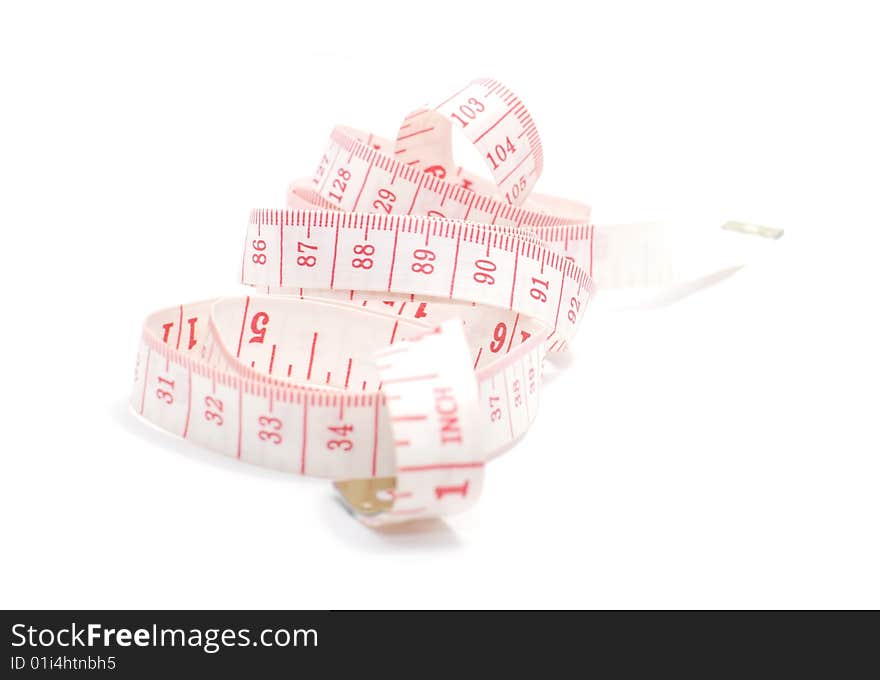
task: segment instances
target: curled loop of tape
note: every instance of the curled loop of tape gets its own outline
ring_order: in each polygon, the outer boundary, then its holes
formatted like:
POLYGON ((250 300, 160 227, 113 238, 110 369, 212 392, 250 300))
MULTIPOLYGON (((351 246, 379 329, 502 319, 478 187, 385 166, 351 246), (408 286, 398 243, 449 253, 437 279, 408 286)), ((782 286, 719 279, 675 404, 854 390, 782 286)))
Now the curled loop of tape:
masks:
POLYGON ((544 162, 538 132, 522 100, 495 80, 478 79, 432 108, 418 109, 405 118, 394 141, 346 127, 334 128, 314 176, 291 184, 287 209, 253 211, 248 222, 240 280, 255 289, 254 295, 184 304, 148 316, 139 349, 132 401, 133 410, 163 429, 228 456, 292 473, 332 479, 354 514, 373 525, 448 514, 468 507, 479 497, 486 463, 526 433, 539 408, 544 354, 566 350, 581 321, 593 288, 593 234, 589 206, 532 192, 544 162), (456 130, 467 136, 485 160, 492 182, 453 165, 451 135, 456 130))

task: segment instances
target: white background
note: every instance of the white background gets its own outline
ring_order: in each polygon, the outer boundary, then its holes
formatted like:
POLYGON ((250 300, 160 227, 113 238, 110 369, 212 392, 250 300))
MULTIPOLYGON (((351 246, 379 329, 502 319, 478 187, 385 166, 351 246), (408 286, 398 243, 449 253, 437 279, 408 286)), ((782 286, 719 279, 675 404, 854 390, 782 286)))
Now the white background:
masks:
POLYGON ((877 278, 878 220, 878 21, 865 2, 630 3, 537 2, 239 3, 4 2, 0 11, 0 215, 4 232, 0 607, 880 607, 877 278), (242 465, 154 432, 128 413, 127 400, 140 324, 149 311, 180 302, 245 291, 235 284, 248 209, 282 205, 287 180, 312 173, 333 123, 349 123, 391 136, 403 114, 484 74, 498 77, 526 99, 546 148, 542 190, 592 203, 599 223, 673 216, 697 209, 786 228, 772 255, 721 284, 675 304, 625 312, 599 304, 575 341, 573 363, 547 386, 542 413, 522 444, 488 468, 485 492, 477 510, 419 532, 374 533, 349 518, 334 501, 330 485, 242 465))

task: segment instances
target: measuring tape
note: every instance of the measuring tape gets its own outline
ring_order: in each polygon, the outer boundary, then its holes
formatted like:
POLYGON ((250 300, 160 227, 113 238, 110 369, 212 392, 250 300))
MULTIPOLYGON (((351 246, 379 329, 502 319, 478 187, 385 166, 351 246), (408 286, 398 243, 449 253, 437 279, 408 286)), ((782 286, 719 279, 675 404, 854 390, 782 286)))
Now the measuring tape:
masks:
POLYGON ((331 479, 349 508, 365 523, 377 525, 448 514, 468 508, 479 498, 486 462, 512 445, 530 427, 540 404, 543 361, 547 353, 567 351, 598 280, 613 285, 661 283, 673 277, 660 229, 644 225, 603 229, 591 225, 589 206, 532 192, 543 166, 542 143, 528 110, 515 94, 494 79, 477 79, 435 107, 418 109, 405 118, 394 141, 346 127, 335 127, 314 176, 290 185, 287 210, 253 210, 248 223, 240 279, 260 294, 181 305, 154 313, 146 319, 138 355, 131 405, 138 414, 169 432, 237 459, 298 474, 331 479), (484 158, 493 179, 488 181, 453 164, 452 130, 462 132, 484 158))

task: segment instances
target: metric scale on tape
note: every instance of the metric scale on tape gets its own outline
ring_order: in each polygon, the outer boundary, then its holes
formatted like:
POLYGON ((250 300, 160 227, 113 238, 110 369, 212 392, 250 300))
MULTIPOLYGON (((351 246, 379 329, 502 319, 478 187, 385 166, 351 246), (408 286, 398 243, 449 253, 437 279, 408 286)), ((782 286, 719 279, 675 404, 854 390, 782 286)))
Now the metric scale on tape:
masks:
MULTIPOLYGON (((354 515, 374 526, 459 512, 479 498, 486 463, 519 439, 532 424, 540 404, 544 355, 567 351, 596 286, 662 285, 683 276, 666 229, 657 225, 594 226, 587 205, 532 192, 544 163, 540 138, 528 110, 518 97, 498 81, 480 78, 432 108, 418 109, 405 118, 394 142, 346 127, 335 128, 313 178, 291 184, 287 209, 253 211, 248 222, 240 279, 260 294, 185 304, 151 314, 145 321, 131 403, 136 413, 171 433, 240 460, 302 475, 331 479, 354 515), (453 165, 452 130, 462 132, 487 162, 492 182, 453 165)), ((780 231, 731 221, 727 230, 777 238, 780 231)))

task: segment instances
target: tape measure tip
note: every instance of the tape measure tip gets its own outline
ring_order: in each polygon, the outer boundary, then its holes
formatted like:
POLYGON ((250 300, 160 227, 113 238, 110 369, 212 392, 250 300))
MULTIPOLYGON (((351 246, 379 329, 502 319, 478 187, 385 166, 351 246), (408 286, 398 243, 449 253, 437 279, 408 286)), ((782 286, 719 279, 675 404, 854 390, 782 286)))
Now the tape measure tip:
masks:
POLYGON ((721 228, 728 231, 732 231, 744 234, 757 236, 773 240, 777 240, 785 234, 783 229, 748 222, 733 220, 729 220, 722 224, 721 228))
POLYGON ((368 518, 375 517, 391 509, 394 503, 393 492, 396 488, 397 482, 395 477, 378 477, 372 478, 338 481, 333 484, 339 499, 348 512, 358 518, 368 518))

